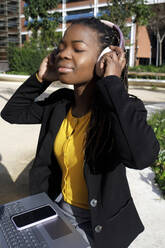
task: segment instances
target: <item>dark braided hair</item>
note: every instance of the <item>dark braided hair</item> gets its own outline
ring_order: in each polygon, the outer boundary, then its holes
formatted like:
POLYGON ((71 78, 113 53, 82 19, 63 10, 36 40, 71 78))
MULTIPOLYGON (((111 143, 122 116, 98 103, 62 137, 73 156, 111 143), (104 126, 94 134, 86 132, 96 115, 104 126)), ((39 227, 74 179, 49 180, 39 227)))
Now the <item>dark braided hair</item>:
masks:
MULTIPOLYGON (((102 156, 106 156, 107 152, 112 152, 113 144, 113 135, 111 125, 111 116, 103 100, 96 89, 94 99, 92 106, 92 110, 90 122, 88 127, 87 134, 85 142, 85 157, 88 164, 91 170, 91 172, 95 174, 103 172, 106 170, 105 165, 99 164, 99 160, 102 156)), ((75 24, 80 24, 88 27, 97 32, 100 45, 100 52, 108 46, 112 45, 119 46, 120 38, 119 34, 116 29, 108 26, 103 23, 98 19, 91 17, 93 18, 80 19, 72 22, 71 26, 75 24)), ((121 80, 122 80, 126 89, 128 91, 127 69, 127 65, 123 71, 121 76, 121 80)), ((95 75, 96 80, 100 79, 95 75)))

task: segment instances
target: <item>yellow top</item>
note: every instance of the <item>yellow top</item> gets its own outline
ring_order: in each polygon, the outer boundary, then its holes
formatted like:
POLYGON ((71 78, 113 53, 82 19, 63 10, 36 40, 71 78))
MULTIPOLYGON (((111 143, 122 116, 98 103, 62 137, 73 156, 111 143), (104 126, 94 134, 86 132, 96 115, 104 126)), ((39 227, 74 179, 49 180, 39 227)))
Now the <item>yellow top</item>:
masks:
POLYGON ((54 151, 59 164, 62 170, 62 191, 64 199, 68 203, 78 207, 89 209, 88 202, 88 194, 87 187, 84 176, 84 143, 86 132, 87 127, 89 122, 91 113, 89 112, 85 115, 79 118, 72 116, 71 107, 66 117, 63 121, 54 143, 54 151))

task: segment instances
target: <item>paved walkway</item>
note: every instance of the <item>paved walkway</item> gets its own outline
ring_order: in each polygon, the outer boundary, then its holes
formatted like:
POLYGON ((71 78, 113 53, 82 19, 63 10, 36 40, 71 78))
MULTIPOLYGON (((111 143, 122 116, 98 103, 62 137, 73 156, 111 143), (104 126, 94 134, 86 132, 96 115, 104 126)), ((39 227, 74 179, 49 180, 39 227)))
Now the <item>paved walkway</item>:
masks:
POLYGON ((152 88, 142 87, 144 88, 136 87, 130 87, 129 92, 131 94, 133 94, 140 98, 140 99, 144 101, 146 108, 148 111, 148 117, 149 119, 150 115, 156 111, 161 111, 159 110, 165 109, 165 88, 157 88, 156 90, 152 90, 152 88))
MULTIPOLYGON (((8 202, 28 195, 28 173, 32 163, 35 154, 40 127, 40 125, 11 125, 0 118, 0 197, 0 203, 8 202)), ((157 187, 154 183, 154 175, 150 168, 140 171, 127 169, 127 174, 130 187, 137 209, 145 226, 145 231, 133 242, 129 248, 165 248, 165 200, 163 200, 157 187)), ((150 114, 159 109, 165 109, 165 89, 158 89, 154 91, 144 88, 130 88, 129 92, 137 96, 143 100, 150 114)), ((16 83, 6 83, 0 82, 0 110, 1 110, 15 90, 20 85, 16 83)), ((50 87, 45 94, 49 94, 54 89, 50 87)), ((126 227, 127 229, 127 222, 126 227)))

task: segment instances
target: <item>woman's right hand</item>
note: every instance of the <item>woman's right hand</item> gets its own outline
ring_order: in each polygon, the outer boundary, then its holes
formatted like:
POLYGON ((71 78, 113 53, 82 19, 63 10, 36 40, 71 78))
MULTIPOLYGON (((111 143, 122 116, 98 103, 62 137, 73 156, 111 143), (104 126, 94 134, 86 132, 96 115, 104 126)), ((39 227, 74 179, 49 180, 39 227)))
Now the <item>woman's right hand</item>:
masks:
POLYGON ((56 60, 57 50, 54 50, 53 52, 43 59, 42 63, 40 65, 39 69, 37 73, 38 78, 41 83, 44 81, 51 81, 49 82, 57 81, 58 79, 56 65, 56 60))

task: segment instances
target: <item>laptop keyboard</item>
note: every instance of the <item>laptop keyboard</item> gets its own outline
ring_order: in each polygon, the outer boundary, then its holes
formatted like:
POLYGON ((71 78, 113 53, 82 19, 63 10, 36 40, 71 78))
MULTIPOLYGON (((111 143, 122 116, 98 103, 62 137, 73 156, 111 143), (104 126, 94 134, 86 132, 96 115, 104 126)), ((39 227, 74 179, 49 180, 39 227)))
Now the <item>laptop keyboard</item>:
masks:
POLYGON ((39 232, 35 231, 37 230, 33 228, 28 228, 20 231, 16 230, 15 226, 12 223, 10 219, 11 216, 19 213, 23 211, 25 211, 24 206, 20 203, 22 202, 17 202, 8 205, 4 207, 5 206, 0 207, 0 228, 8 245, 9 248, 48 248, 47 244, 39 232))

